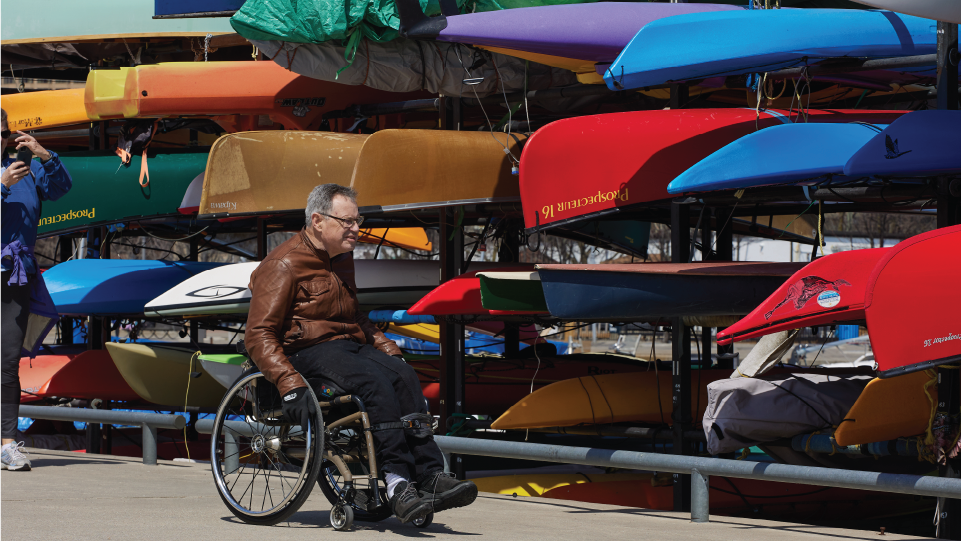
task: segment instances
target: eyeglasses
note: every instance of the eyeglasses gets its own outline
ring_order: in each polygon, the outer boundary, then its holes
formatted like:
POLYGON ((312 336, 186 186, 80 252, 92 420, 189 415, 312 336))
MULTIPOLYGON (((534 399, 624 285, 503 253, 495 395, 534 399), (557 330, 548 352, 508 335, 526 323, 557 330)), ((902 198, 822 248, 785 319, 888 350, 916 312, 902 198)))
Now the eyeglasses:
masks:
POLYGON ((2 130, 4 131, 0 132, 0 137, 4 138, 2 139, 7 139, 11 137, 12 133, 10 130, 2 130))
POLYGON ((357 218, 341 218, 327 214, 323 213, 317 213, 319 214, 336 220, 342 224, 345 229, 351 229, 355 224, 360 227, 366 218, 362 216, 358 216, 357 218))

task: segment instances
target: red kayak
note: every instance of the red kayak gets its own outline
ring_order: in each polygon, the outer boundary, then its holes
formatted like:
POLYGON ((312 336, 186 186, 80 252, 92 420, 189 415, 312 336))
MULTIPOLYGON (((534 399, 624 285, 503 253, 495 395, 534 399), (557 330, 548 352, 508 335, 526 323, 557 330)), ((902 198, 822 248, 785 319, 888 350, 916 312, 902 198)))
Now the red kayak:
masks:
MULTIPOLYGON (((558 381, 594 375, 635 372, 647 370, 648 365, 645 361, 610 355, 577 354, 554 357, 541 357, 539 368, 537 358, 523 359, 505 359, 497 357, 468 357, 465 371, 466 393, 465 410, 471 414, 499 415, 531 393, 532 379, 535 390, 558 381)), ((419 373, 424 396, 429 400, 431 412, 439 411, 439 359, 416 360, 412 359, 407 362, 419 373)))
MULTIPOLYGON (((526 228, 533 228, 556 222, 608 214, 620 207, 670 198, 666 188, 672 180, 699 161, 728 144, 759 129, 791 122, 797 115, 785 110, 766 110, 757 115, 756 110, 731 108, 640 111, 584 116, 555 121, 536 131, 524 145, 520 166, 520 189, 526 228)), ((811 110, 808 121, 817 122, 889 124, 905 111, 811 110)))
POLYGON ((408 310, 408 314, 415 315, 486 315, 497 316, 544 314, 546 312, 496 311, 485 309, 482 304, 481 297, 480 278, 475 275, 479 272, 517 271, 534 271, 533 265, 488 269, 462 274, 440 285, 425 296, 408 310))
POLYGON ((20 362, 21 402, 29 402, 51 397, 112 400, 117 401, 142 401, 121 376, 107 350, 91 350, 73 354, 57 355, 41 355, 33 359, 22 358, 20 362))
POLYGON ((829 255, 810 263, 795 273, 778 289, 749 314, 730 327, 718 332, 718 343, 723 344, 761 336, 784 330, 804 327, 836 324, 847 321, 865 320, 864 305, 869 276, 875 265, 893 248, 878 248, 847 251, 829 255))

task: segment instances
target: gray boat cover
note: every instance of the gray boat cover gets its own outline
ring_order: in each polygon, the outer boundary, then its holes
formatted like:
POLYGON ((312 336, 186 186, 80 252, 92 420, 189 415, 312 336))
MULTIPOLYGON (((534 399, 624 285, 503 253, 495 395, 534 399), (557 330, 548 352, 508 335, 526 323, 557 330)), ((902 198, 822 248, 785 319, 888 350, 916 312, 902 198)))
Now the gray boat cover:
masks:
POLYGON ((358 47, 351 67, 338 72, 349 64, 345 57, 346 48, 331 42, 312 44, 251 40, 266 56, 282 66, 298 74, 317 79, 349 85, 362 85, 386 91, 405 92, 423 90, 452 97, 485 97, 491 94, 522 91, 526 87, 530 90, 565 87, 578 84, 575 74, 568 70, 551 67, 496 53, 482 52, 460 44, 418 41, 400 38, 383 43, 363 40, 358 47), (477 84, 464 84, 465 79, 473 79, 477 84))
POLYGON ((702 423, 707 439, 707 451, 712 454, 731 452, 747 447, 838 426, 872 377, 865 375, 775 374, 753 378, 726 379, 710 383, 707 387, 708 402, 702 423))

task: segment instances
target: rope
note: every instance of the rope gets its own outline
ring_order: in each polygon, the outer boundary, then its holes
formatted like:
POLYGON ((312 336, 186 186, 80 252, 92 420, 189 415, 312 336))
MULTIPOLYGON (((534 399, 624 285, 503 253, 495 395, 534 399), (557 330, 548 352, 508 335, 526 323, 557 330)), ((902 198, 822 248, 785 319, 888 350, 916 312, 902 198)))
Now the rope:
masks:
MULTIPOLYGON (((185 417, 187 413, 187 408, 191 375, 193 371, 193 365, 194 361, 202 352, 198 350, 192 356, 188 365, 188 375, 187 386, 185 396, 184 411, 185 417)), ((184 443, 188 460, 190 460, 189 444, 187 438, 187 427, 186 424, 183 430, 184 438, 184 443)))
POLYGON ((823 200, 818 200, 819 211, 818 214, 818 239, 820 252, 822 257, 825 255, 823 249, 824 245, 824 241, 822 233, 823 211, 823 200))

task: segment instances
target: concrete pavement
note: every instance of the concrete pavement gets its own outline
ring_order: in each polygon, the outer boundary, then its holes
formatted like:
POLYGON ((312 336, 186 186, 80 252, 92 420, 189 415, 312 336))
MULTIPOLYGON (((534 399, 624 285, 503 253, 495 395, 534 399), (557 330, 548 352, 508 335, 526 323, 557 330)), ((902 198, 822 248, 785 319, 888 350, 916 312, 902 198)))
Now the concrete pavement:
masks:
POLYGON ((482 493, 473 506, 436 515, 433 525, 423 530, 399 523, 393 517, 380 523, 357 522, 353 532, 335 532, 329 525, 328 513, 330 507, 320 490, 316 490, 290 521, 270 528, 245 525, 234 517, 222 503, 213 483, 209 465, 162 461, 155 467, 141 465, 140 459, 28 449, 35 468, 30 472, 1 472, 0 477, 0 536, 17 541, 75 539, 151 540, 168 539, 197 541, 318 539, 318 535, 333 539, 385 539, 405 537, 455 540, 476 537, 511 540, 649 539, 750 541, 834 539, 838 541, 878 539, 893 540, 922 538, 888 534, 880 538, 877 533, 735 518, 713 517, 710 524, 692 524, 688 514, 536 498, 516 498, 482 493))

